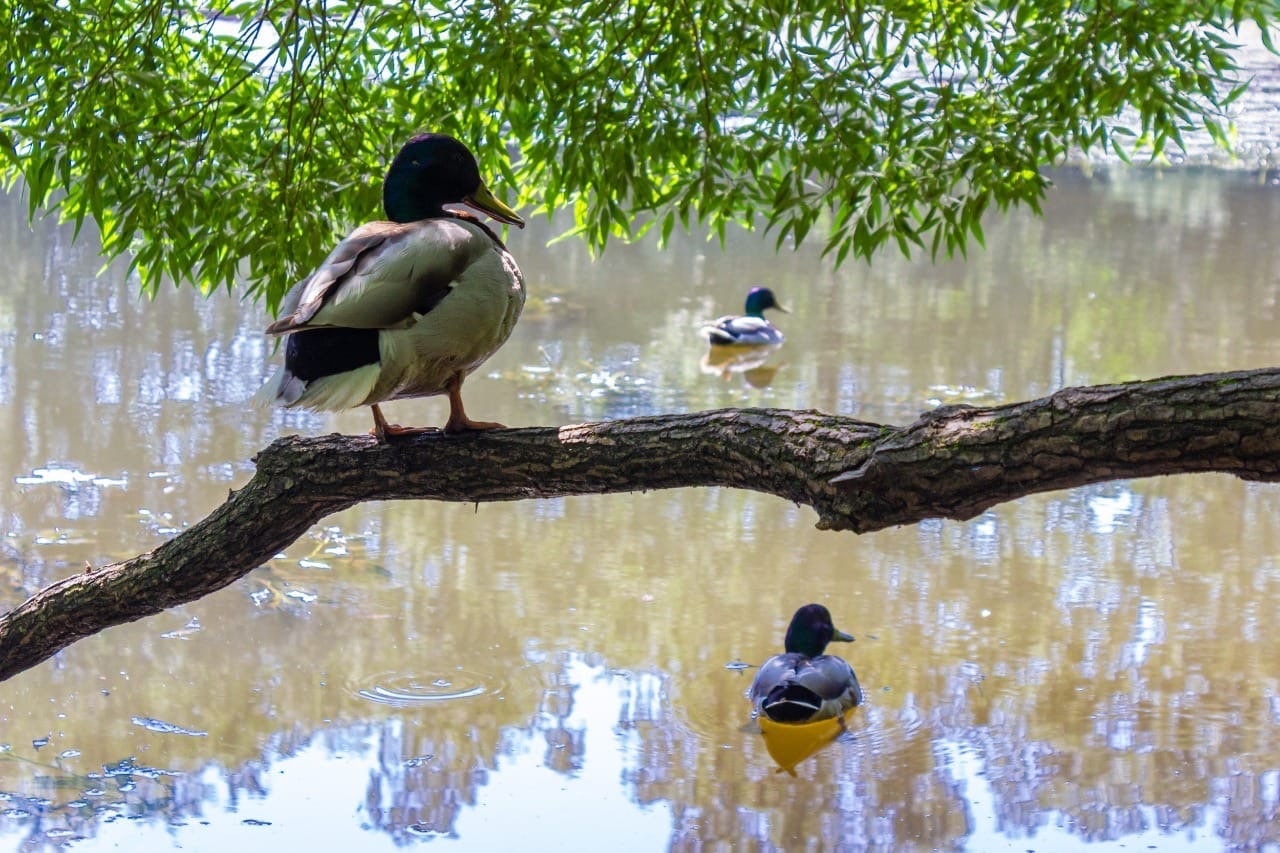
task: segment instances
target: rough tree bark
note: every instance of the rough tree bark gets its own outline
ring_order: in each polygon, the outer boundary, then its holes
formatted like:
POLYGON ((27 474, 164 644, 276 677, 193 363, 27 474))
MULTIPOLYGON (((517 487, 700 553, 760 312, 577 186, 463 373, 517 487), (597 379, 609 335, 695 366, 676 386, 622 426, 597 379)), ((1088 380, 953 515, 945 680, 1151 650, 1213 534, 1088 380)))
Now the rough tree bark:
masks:
POLYGON ((459 437, 426 436, 383 447, 367 436, 286 437, 278 440, 256 456, 257 473, 208 516, 150 553, 54 582, 0 618, 0 681, 33 666, 84 636, 197 599, 238 579, 283 549, 327 515, 366 500, 423 499, 478 502, 700 486, 761 490, 816 509, 819 528, 862 533, 936 517, 965 520, 998 503, 1029 494, 1112 479, 1219 470, 1252 480, 1280 480, 1280 368, 1067 389, 1034 401, 987 408, 950 406, 927 412, 909 426, 880 425, 813 411, 750 409, 658 416, 554 428, 513 429, 459 437))

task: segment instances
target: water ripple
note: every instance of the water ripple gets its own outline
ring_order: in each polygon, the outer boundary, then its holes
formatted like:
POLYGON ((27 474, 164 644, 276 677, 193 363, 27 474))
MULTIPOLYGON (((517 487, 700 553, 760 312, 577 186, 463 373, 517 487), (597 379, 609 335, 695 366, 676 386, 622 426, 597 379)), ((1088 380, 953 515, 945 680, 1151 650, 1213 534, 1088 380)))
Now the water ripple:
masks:
POLYGON ((431 673, 401 673, 391 672, 379 674, 371 678, 372 683, 355 687, 353 692, 360 698, 382 704, 398 707, 412 707, 447 701, 468 699, 500 692, 503 686, 495 676, 470 670, 457 669, 447 674, 431 673))

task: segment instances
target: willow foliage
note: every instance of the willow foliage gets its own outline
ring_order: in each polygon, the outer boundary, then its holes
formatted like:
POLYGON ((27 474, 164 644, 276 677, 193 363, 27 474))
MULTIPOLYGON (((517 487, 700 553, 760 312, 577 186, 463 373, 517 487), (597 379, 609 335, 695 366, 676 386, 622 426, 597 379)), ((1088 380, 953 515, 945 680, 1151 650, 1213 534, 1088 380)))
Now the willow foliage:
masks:
POLYGON ((0 77, 0 167, 9 183, 23 179, 33 215, 49 208, 78 223, 95 220, 109 254, 131 253, 145 286, 153 290, 166 278, 205 287, 241 285, 273 305, 299 272, 317 261, 348 225, 380 215, 378 188, 384 165, 407 134, 423 129, 446 130, 471 144, 497 192, 539 210, 572 207, 578 232, 597 248, 613 237, 701 221, 721 233, 730 221, 770 227, 781 242, 817 238, 841 260, 897 242, 904 251, 952 252, 980 234, 980 216, 992 205, 1037 204, 1046 187, 1039 170, 1074 148, 1157 155, 1189 128, 1206 126, 1224 143, 1223 108, 1242 91, 1230 50, 1238 25, 1252 20, 1269 39, 1280 9, 1276 1, 1223 4, 1161 0, 960 2, 956 0, 582 0, 198 2, 191 0, 0 0, 0 47, 8 74, 0 77))

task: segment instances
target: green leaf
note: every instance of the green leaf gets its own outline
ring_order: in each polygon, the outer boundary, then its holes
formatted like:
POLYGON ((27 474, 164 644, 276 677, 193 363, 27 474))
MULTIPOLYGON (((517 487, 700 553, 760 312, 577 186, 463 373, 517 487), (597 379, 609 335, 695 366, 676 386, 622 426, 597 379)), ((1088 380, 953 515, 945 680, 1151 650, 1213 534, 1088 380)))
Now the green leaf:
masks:
POLYGON ((719 236, 730 221, 775 228, 778 247, 816 239, 838 263, 891 244, 903 252, 929 247, 931 257, 983 240, 980 220, 987 207, 1038 206, 1046 185, 1037 170, 1077 148, 1105 147, 1125 159, 1146 146, 1155 159, 1189 127, 1205 127, 1219 145, 1232 139, 1224 117, 1246 86, 1237 79, 1233 25, 1252 19, 1274 55, 1275 0, 1237 0, 1224 4, 977 0, 971 3, 801 1, 670 6, 601 0, 458 4, 435 0, 373 5, 343 0, 299 0, 284 5, 227 0, 214 23, 197 0, 0 0, 7 74, 0 77, 0 179, 25 182, 31 217, 52 208, 77 226, 96 221, 108 253, 128 255, 148 289, 170 279, 203 288, 235 287, 272 305, 353 225, 380 215, 379 185, 386 163, 406 136, 427 128, 452 132, 473 147, 489 185, 532 211, 571 207, 574 224, 556 238, 583 240, 596 252, 611 239, 634 239, 656 224, 663 244, 678 226, 704 221, 719 236))

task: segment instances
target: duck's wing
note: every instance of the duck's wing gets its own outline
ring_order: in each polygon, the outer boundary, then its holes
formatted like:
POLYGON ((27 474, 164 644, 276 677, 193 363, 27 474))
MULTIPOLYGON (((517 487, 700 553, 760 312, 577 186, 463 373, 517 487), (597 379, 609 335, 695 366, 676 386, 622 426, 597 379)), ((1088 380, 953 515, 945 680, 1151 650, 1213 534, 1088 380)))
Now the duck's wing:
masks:
POLYGON ((394 233, 395 223, 378 221, 364 224, 354 230, 334 248, 317 269, 291 287, 281 301, 278 320, 267 327, 267 334, 282 334, 305 325, 323 304, 327 295, 338 288, 344 277, 350 274, 355 264, 363 254, 376 250, 394 233))
POLYGON ((705 321, 700 327, 700 333, 707 336, 713 341, 730 341, 732 338, 724 324, 733 318, 726 316, 709 321, 705 321))
POLYGON ((705 323, 701 328, 701 332, 709 338, 712 343, 736 343, 739 333, 735 328, 734 323, 741 318, 734 315, 726 315, 705 323))
POLYGON ((724 318, 718 323, 731 330, 736 334, 743 335, 753 334, 773 328, 772 324, 762 317, 742 316, 724 318))
POLYGON ((850 707, 861 704, 863 698, 861 688, 853 669, 844 659, 833 655, 823 655, 809 661, 809 665, 798 673, 796 680, 812 691, 825 701, 847 699, 852 699, 850 707))
POLYGON ((754 704, 758 705, 777 686, 794 678, 800 665, 806 660, 801 654, 786 653, 774 656, 761 665, 748 691, 748 696, 754 704))
POLYGON ((708 336, 713 343, 737 343, 748 342, 755 343, 766 342, 781 335, 767 319, 745 316, 725 316, 702 326, 702 332, 708 336))
POLYGON ((410 325, 437 305, 464 270, 484 252, 494 247, 493 241, 472 224, 451 218, 440 218, 411 223, 373 222, 362 225, 345 238, 313 273, 293 287, 282 303, 282 317, 267 328, 267 334, 286 334, 303 328, 330 327, 389 329, 410 325))

